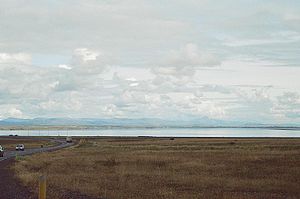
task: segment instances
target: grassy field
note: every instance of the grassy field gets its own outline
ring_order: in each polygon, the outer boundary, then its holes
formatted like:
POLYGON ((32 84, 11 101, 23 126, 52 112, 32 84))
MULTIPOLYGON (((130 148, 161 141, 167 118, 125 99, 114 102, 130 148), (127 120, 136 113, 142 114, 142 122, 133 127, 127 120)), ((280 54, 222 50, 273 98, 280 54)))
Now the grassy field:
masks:
POLYGON ((34 155, 17 161, 13 168, 23 183, 37 193, 37 180, 39 175, 46 174, 48 179, 48 192, 49 198, 62 198, 70 191, 80 192, 89 196, 103 198, 230 198, 300 198, 300 139, 251 139, 175 138, 174 140, 166 138, 104 138, 100 139, 89 139, 81 140, 77 146, 59 151, 34 155))
POLYGON ((2 146, 7 150, 15 150, 16 145, 19 144, 23 144, 25 145, 25 149, 36 148, 42 147, 41 146, 41 145, 46 146, 50 146, 55 145, 55 143, 50 141, 44 140, 37 140, 27 139, 17 138, 19 139, 13 138, 9 138, 1 139, 0 137, 0 145, 2 146))

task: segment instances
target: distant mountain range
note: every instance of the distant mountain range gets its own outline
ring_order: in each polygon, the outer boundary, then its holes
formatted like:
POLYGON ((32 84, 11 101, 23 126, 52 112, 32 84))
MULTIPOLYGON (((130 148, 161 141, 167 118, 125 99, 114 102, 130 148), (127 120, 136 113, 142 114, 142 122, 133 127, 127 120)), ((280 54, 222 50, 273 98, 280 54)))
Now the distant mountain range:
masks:
POLYGON ((27 119, 9 118, 0 120, 0 126, 62 126, 74 126, 97 127, 144 127, 148 128, 155 127, 297 127, 297 125, 291 124, 280 125, 268 124, 252 123, 248 123, 210 119, 206 117, 190 120, 168 120, 148 118, 134 119, 115 118, 109 119, 83 118, 41 118, 27 119))

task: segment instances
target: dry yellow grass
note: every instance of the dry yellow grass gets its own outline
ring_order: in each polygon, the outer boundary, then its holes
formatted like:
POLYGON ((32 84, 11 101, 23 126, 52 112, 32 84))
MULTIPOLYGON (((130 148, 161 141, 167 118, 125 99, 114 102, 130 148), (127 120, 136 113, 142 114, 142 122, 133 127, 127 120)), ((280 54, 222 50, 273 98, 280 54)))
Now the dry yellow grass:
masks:
POLYGON ((95 198, 289 198, 300 198, 300 139, 216 139, 178 138, 174 140, 158 138, 127 138, 105 138, 101 139, 87 139, 75 147, 55 152, 39 154, 20 160, 14 166, 16 174, 24 184, 34 191, 36 191, 37 180, 39 175, 46 174, 48 178, 48 190, 49 198, 65 198, 64 194, 71 192, 79 192, 95 198))
POLYGON ((15 150, 16 145, 19 144, 23 144, 25 145, 25 149, 36 148, 38 148, 42 146, 40 145, 47 146, 56 145, 54 144, 56 143, 45 140, 41 140, 25 139, 19 139, 11 138, 1 139, 0 137, 0 145, 4 147, 7 150, 15 150))

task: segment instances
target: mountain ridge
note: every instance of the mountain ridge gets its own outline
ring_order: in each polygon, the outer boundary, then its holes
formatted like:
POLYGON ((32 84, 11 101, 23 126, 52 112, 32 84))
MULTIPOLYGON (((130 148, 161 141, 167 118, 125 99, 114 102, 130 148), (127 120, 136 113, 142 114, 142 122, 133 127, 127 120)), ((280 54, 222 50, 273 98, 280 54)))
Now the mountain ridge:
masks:
POLYGON ((103 118, 38 118, 28 119, 12 118, 8 118, 0 120, 0 125, 3 126, 100 126, 98 127, 105 126, 128 127, 268 127, 272 126, 279 127, 298 127, 298 125, 292 124, 274 124, 252 123, 248 122, 248 123, 241 122, 220 120, 212 119, 205 117, 200 118, 188 120, 167 120, 155 118, 139 118, 135 119, 125 118, 109 118, 111 119, 103 118))

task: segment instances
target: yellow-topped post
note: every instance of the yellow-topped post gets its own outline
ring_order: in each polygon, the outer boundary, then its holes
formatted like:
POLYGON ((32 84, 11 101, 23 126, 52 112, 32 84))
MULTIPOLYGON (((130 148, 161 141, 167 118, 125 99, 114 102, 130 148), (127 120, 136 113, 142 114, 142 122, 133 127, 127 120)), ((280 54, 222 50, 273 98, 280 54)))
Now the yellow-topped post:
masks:
POLYGON ((39 199, 46 199, 46 177, 44 176, 40 176, 39 179, 39 199))

